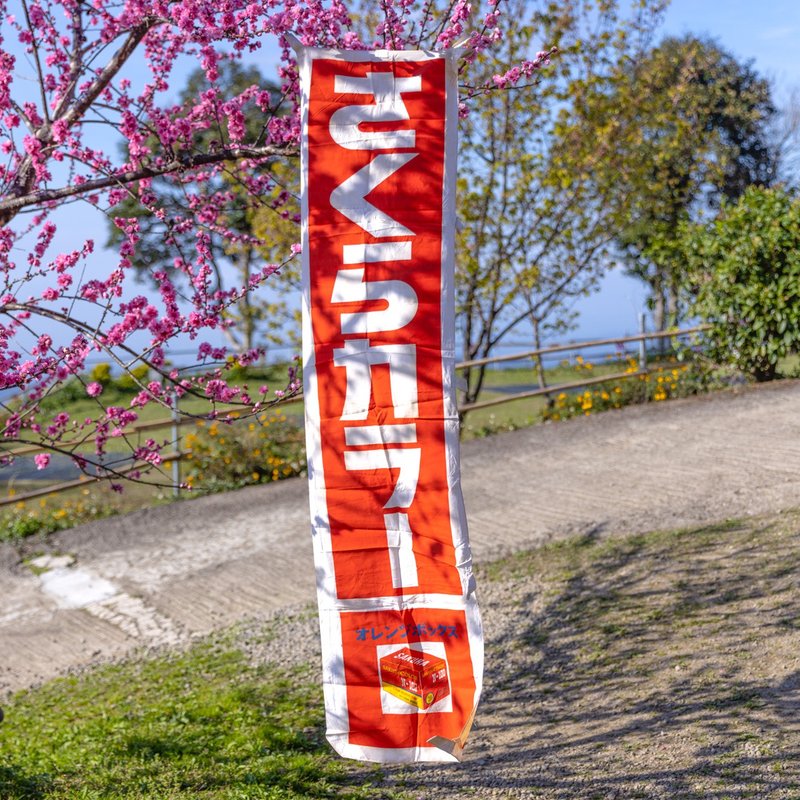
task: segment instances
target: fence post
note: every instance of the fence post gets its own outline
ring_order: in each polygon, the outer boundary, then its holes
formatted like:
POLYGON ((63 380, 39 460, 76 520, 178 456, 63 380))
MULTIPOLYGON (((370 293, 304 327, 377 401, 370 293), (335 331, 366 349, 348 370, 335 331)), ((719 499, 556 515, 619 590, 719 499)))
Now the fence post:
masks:
MULTIPOLYGON (((647 370, 647 362, 646 341, 643 337, 639 343, 639 369, 643 372, 647 370)), ((646 332, 645 321, 646 317, 644 312, 639 313, 639 331, 642 336, 644 336, 646 332)))
MULTIPOLYGON (((643 373, 647 373, 647 354, 646 341, 643 337, 639 342, 639 371, 643 373)), ((644 312, 639 313, 639 328, 640 334, 644 337, 646 330, 646 316, 644 312)), ((648 398, 648 387, 643 380, 644 388, 643 402, 647 402, 648 398)))
MULTIPOLYGON (((178 405, 179 403, 179 398, 177 390, 173 391, 172 416, 172 425, 171 429, 174 455, 179 456, 180 451, 179 424, 180 418, 178 405)), ((172 470, 173 496, 177 499, 180 495, 180 458, 176 457, 172 462, 172 470)))

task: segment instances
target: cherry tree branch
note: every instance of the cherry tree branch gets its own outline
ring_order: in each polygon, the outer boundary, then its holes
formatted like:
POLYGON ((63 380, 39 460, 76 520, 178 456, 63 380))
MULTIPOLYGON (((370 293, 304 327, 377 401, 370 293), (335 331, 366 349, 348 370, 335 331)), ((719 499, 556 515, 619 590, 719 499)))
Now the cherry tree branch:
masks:
POLYGON ((296 146, 280 146, 268 145, 260 147, 227 147, 214 152, 195 155, 178 156, 158 166, 147 167, 114 174, 75 185, 51 189, 45 189, 16 197, 9 197, 0 201, 0 223, 5 224, 24 208, 94 192, 111 187, 122 186, 138 181, 168 174, 178 173, 231 160, 250 159, 256 160, 272 157, 298 157, 298 150, 296 146))

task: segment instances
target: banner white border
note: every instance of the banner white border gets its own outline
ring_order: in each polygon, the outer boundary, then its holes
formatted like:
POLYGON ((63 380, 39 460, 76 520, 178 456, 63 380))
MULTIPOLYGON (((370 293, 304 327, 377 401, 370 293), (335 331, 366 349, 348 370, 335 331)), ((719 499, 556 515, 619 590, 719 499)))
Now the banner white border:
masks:
POLYGON ((455 322, 454 251, 450 233, 455 229, 458 103, 457 84, 457 60, 461 51, 348 51, 306 47, 295 44, 301 87, 301 144, 302 342, 310 512, 317 587, 322 651, 322 677, 326 711, 327 739, 342 757, 384 763, 459 761, 455 755, 436 746, 391 749, 350 744, 346 686, 342 650, 341 613, 376 609, 449 608, 464 610, 476 689, 473 701, 473 714, 481 696, 484 655, 482 627, 476 597, 466 520, 459 475, 459 425, 455 386, 455 322), (311 311, 308 215, 308 111, 312 61, 322 58, 353 62, 421 61, 439 58, 446 60, 446 123, 445 130, 441 269, 442 283, 442 374, 446 462, 448 475, 451 533, 462 583, 462 595, 420 595, 351 601, 337 599, 330 526, 328 514, 320 436, 320 407, 311 311))

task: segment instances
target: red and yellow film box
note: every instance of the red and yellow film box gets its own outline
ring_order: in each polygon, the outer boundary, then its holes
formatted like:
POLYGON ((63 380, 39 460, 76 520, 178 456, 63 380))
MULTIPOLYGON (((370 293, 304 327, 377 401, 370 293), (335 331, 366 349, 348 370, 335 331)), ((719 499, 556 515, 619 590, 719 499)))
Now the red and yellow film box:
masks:
POLYGON ((401 700, 424 710, 450 694, 446 660, 421 651, 404 648, 380 659, 380 676, 382 689, 401 700))

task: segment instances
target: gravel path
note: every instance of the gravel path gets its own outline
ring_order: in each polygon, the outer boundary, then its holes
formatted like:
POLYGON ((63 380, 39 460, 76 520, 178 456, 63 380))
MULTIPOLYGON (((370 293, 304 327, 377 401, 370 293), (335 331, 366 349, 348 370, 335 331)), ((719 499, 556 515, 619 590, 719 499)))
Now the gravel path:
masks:
MULTIPOLYGON (((292 480, 99 521, 17 549, 0 544, 0 696, 66 671, 143 648, 183 642, 250 616, 314 600, 314 582, 304 480, 292 480), (31 564, 23 560, 44 555, 50 557, 31 564)), ((575 533, 632 532, 692 525, 728 517, 763 513, 796 506, 800 497, 800 382, 782 384, 642 407, 541 426, 465 444, 462 461, 463 485, 477 562, 575 533)))
POLYGON ((387 785, 404 789, 416 800, 476 799, 541 800, 798 800, 800 791, 800 514, 793 512, 674 534, 619 537, 593 544, 581 541, 533 552, 480 576, 486 590, 481 597, 487 640, 486 687, 462 766, 425 765, 384 770, 387 785))

